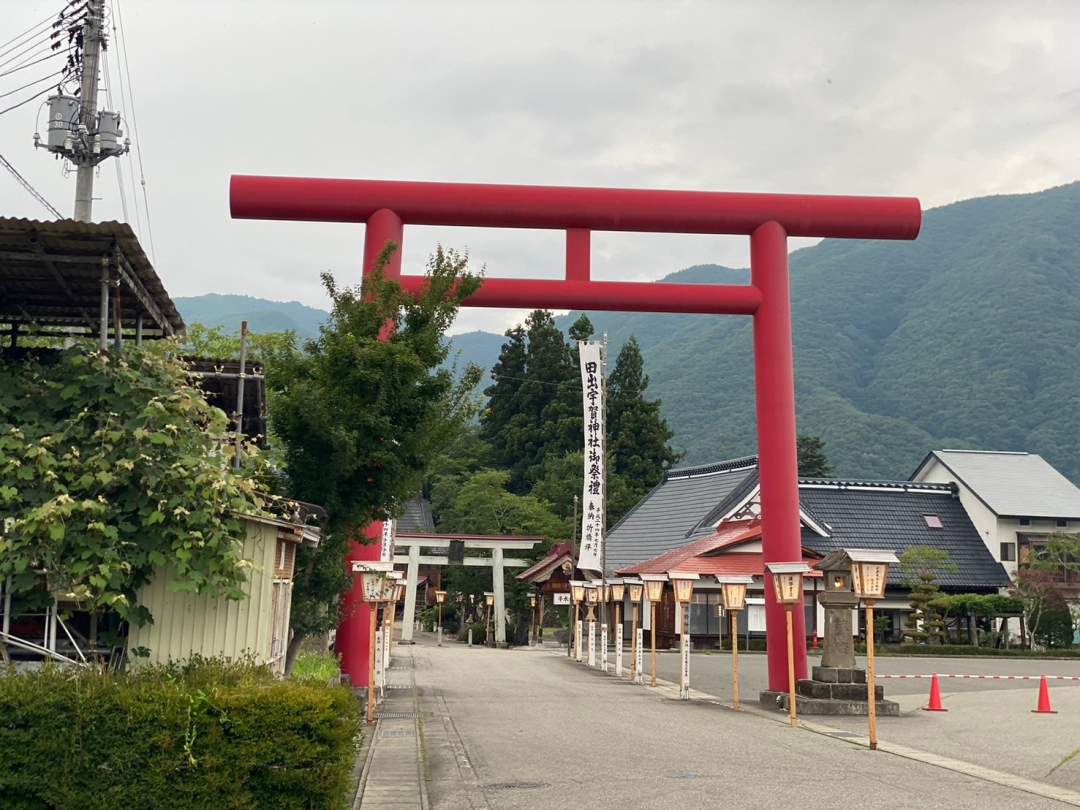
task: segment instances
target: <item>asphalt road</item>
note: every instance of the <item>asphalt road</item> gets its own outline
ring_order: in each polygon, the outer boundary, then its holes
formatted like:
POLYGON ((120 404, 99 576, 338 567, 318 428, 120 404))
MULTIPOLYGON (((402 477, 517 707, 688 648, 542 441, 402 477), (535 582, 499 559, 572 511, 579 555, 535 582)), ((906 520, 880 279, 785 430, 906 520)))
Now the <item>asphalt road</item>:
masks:
MULTIPOLYGON (((1080 681, 1049 680, 1049 688, 1055 715, 1033 714, 1038 694, 1038 680, 939 679, 946 713, 925 713, 931 680, 881 678, 887 698, 901 703, 901 717, 878 719, 881 738, 1080 791, 1080 757, 1050 773, 1068 754, 1080 747, 1080 681)), ((990 658, 963 658, 883 657, 875 659, 877 675, 929 675, 936 673, 983 675, 1053 675, 1080 676, 1080 661, 990 658)), ((730 653, 704 652, 691 655, 691 686, 727 702, 731 699, 730 653)), ((762 654, 740 654, 740 693, 743 700, 754 700, 767 684, 766 657, 762 654)), ((678 655, 662 652, 658 654, 658 678, 678 681, 678 655)), ((866 729, 866 718, 829 718, 820 719, 831 726, 852 731, 866 729)), ((860 657, 857 665, 865 667, 865 660, 860 657)))
MULTIPOLYGON (((452 644, 437 649, 424 636, 409 652, 420 696, 428 796, 434 810, 465 808, 689 808, 721 806, 747 808, 797 805, 833 808, 883 806, 894 808, 1051 808, 1065 805, 1036 795, 891 754, 870 751, 750 712, 736 713, 710 700, 681 701, 669 699, 670 690, 653 691, 575 664, 554 651, 496 650, 452 644)), ((722 682, 721 656, 699 655, 691 666, 696 687, 722 682)), ((744 695, 762 678, 765 659, 748 655, 744 695)), ((1060 721, 1055 738, 1073 721, 1063 713, 1038 719, 1060 721)), ((662 667, 674 667, 674 656, 661 656, 662 667)), ((970 714, 957 708, 944 722, 970 714)))

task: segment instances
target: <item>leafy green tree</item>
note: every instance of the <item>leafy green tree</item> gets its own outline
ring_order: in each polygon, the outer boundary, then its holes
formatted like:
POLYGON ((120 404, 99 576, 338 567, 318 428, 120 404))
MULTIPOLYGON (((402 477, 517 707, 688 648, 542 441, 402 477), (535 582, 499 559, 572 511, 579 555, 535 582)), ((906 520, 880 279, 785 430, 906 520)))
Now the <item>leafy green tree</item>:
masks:
POLYGON ((262 464, 256 447, 243 448, 246 469, 235 471, 231 463, 233 450, 225 414, 207 403, 200 391, 190 384, 174 344, 167 342, 143 348, 128 346, 121 358, 78 346, 36 359, 0 364, 0 576, 12 575, 14 590, 30 600, 62 595, 89 610, 110 609, 129 622, 140 623, 153 619, 146 608, 137 604, 137 591, 157 570, 169 566, 174 588, 241 598, 247 563, 241 557, 243 530, 238 514, 261 513, 267 504, 255 476, 262 464))
MULTIPOLYGON (((199 323, 188 324, 184 340, 184 352, 196 357, 215 359, 240 359, 241 341, 238 333, 231 333, 219 326, 210 327, 199 323)), ((281 352, 296 341, 295 332, 287 332, 249 333, 246 358, 251 362, 263 362, 265 358, 281 352)))
POLYGON ((913 610, 909 618, 914 628, 908 632, 914 639, 930 643, 940 643, 944 638, 944 624, 940 613, 931 605, 941 592, 937 579, 942 574, 959 570, 946 551, 929 546, 910 546, 899 556, 903 585, 910 589, 909 600, 913 610))
POLYGON ((807 478, 827 478, 833 476, 833 470, 824 451, 825 443, 820 437, 808 435, 800 435, 797 439, 798 471, 800 477, 807 478))
POLYGON ((462 300, 478 288, 480 280, 468 272, 467 257, 441 248, 429 259, 424 292, 415 300, 381 272, 395 245, 383 252, 377 271, 366 280, 362 295, 360 288, 340 288, 327 273, 322 280, 332 302, 331 318, 318 337, 301 348, 293 341, 266 359, 271 423, 281 441, 291 495, 326 506, 329 517, 328 533, 316 553, 301 548, 293 596, 292 627, 294 633, 287 660, 290 664, 302 639, 337 624, 339 596, 351 582, 344 563, 350 540, 361 537, 363 528, 373 521, 390 518, 399 505, 419 491, 427 466, 453 439, 472 414, 470 393, 479 381, 480 369, 469 368, 458 383, 442 365, 448 354, 444 334, 456 316, 462 300))
POLYGON ((509 473, 503 470, 482 469, 464 481, 453 500, 448 511, 441 516, 440 531, 498 535, 508 534, 558 536, 564 535, 566 527, 553 513, 547 503, 534 495, 518 495, 508 491, 509 473))
POLYGON ((507 340, 502 346, 499 357, 491 372, 493 383, 483 392, 488 398, 487 405, 482 412, 480 420, 481 436, 488 444, 494 461, 502 467, 511 467, 516 460, 512 447, 510 434, 511 424, 519 414, 518 393, 526 373, 527 338, 524 328, 519 325, 505 332, 507 340))
POLYGON ((609 523, 616 521, 658 483, 666 471, 679 458, 670 446, 672 432, 662 414, 660 400, 646 400, 646 392, 649 382, 638 342, 632 335, 620 350, 608 383, 608 452, 613 475, 621 480, 615 487, 609 481, 608 496, 608 511, 609 523))

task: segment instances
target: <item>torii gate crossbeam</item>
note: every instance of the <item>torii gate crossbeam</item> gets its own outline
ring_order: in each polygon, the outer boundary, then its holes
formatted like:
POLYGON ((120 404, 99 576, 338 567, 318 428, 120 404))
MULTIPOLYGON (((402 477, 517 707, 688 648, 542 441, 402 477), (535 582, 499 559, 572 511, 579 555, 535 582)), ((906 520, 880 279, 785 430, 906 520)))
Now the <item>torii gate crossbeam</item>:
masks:
MULTIPOLYGON (((388 242, 402 244, 404 224, 552 229, 566 230, 566 276, 564 280, 487 279, 465 306, 570 309, 752 315, 754 320, 755 383, 764 562, 801 561, 794 389, 787 248, 787 236, 880 239, 915 239, 921 224, 921 204, 913 198, 794 195, 269 177, 233 176, 229 193, 233 218, 366 223, 363 269, 367 274, 388 242), (590 236, 591 230, 746 235, 751 239, 751 285, 736 285, 600 282, 590 278, 590 236)), ((346 598, 346 616, 337 632, 343 667, 355 685, 366 685, 368 647, 366 609, 357 586, 346 598)), ((787 689, 785 617, 766 574, 766 612, 770 690, 787 689)), ((804 614, 801 605, 794 612, 797 678, 807 677, 804 614)), ((425 283, 421 276, 401 277, 401 247, 384 272, 415 294, 425 283)), ((377 558, 379 543, 354 544, 350 560, 377 558)), ((380 537, 380 524, 367 530, 370 538, 380 537)))

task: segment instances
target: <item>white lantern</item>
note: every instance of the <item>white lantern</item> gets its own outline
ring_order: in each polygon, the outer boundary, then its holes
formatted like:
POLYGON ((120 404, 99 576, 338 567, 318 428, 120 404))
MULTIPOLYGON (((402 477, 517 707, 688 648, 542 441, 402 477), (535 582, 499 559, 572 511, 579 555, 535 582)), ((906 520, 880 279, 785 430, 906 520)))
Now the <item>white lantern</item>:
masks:
POLYGON ((798 602, 802 594, 802 576, 810 571, 809 566, 803 562, 798 563, 770 563, 765 566, 772 575, 774 590, 777 602, 781 604, 794 604, 798 602))
POLYGON ((683 572, 669 571, 668 578, 672 583, 675 595, 676 601, 680 603, 688 603, 691 599, 694 581, 699 579, 698 573, 687 573, 683 572))
POLYGON ((656 603, 661 601, 664 585, 667 580, 667 574, 642 574, 641 577, 643 581, 647 600, 652 603, 656 603))
POLYGON ((900 562, 895 554, 889 551, 884 551, 861 549, 843 549, 851 563, 852 585, 853 591, 860 599, 875 601, 884 598, 890 564, 900 562))
POLYGON ((745 609, 747 588, 753 581, 751 576, 733 575, 727 576, 717 575, 716 578, 721 587, 724 608, 729 611, 740 611, 745 609))

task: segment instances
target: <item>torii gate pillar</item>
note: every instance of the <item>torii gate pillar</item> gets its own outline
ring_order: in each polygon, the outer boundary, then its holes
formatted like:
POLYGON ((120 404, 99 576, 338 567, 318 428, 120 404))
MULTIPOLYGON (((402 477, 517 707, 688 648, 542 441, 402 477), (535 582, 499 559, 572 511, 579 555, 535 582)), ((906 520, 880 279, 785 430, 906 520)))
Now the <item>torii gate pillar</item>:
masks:
MULTIPOLYGON (((904 198, 733 193, 233 176, 230 196, 232 215, 239 218, 366 223, 364 266, 366 274, 389 241, 401 245, 403 224, 479 227, 555 229, 566 230, 566 274, 563 280, 485 279, 479 291, 464 302, 466 306, 753 315, 755 378, 764 562, 800 562, 801 554, 787 241, 788 236, 875 239, 916 239, 921 225, 921 208, 918 199, 904 198), (747 235, 751 241, 751 285, 598 282, 590 279, 589 235, 592 230, 634 232, 747 235)), ((776 602, 770 575, 766 574, 765 595, 770 690, 787 690, 786 624, 783 610, 776 602)), ((366 680, 366 605, 354 613, 347 612, 338 633, 343 668, 358 686, 366 680)), ((793 611, 796 678, 806 678, 805 619, 802 599, 793 611)), ((413 294, 421 292, 426 282, 422 276, 400 276, 401 250, 397 250, 385 272, 413 294)), ((356 544, 351 559, 364 559, 371 550, 356 544)), ((346 598, 346 606, 357 603, 358 584, 346 598)), ((376 524, 366 534, 377 538, 382 528, 376 524)))

